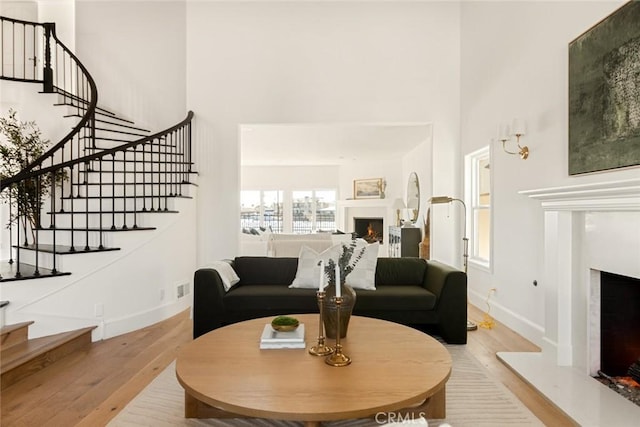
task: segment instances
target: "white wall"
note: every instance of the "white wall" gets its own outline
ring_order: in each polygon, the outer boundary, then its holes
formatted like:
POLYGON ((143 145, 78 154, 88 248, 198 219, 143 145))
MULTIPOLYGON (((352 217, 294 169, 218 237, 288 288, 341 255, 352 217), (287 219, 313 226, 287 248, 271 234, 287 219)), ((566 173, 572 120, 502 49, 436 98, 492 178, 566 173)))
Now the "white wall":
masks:
POLYGON ((38 3, 38 22, 44 23, 53 22, 56 24, 55 32, 58 38, 71 52, 75 52, 76 47, 75 44, 75 0, 58 0, 54 1, 40 0, 38 3))
POLYGON ((404 187, 402 175, 402 157, 397 158, 379 159, 365 162, 359 161, 348 161, 340 167, 340 199, 345 200, 354 198, 354 180, 360 179, 383 178, 385 185, 385 198, 392 200, 399 197, 404 199, 404 187))
POLYGON ((538 202, 516 193, 521 190, 630 178, 640 174, 638 168, 569 177, 567 172, 568 98, 568 43, 618 7, 621 1, 605 2, 530 2, 463 2, 462 7, 462 38, 461 115, 462 155, 494 142, 498 123, 518 117, 526 120, 529 129, 521 142, 530 147, 530 157, 526 161, 503 152, 501 146, 495 145, 491 165, 493 184, 493 272, 486 272, 470 267, 469 283, 471 302, 483 308, 489 288, 494 287, 498 290, 491 298, 494 316, 539 344, 544 320, 543 214, 538 202))
POLYGON ((337 189, 339 185, 339 166, 243 166, 241 169, 241 190, 283 190, 287 191, 318 189, 337 189))
POLYGON ((425 126, 425 141, 419 145, 404 156, 402 163, 402 182, 404 186, 400 197, 406 202, 407 198, 407 187, 409 176, 413 171, 417 174, 420 193, 420 201, 418 218, 415 225, 424 231, 424 223, 429 205, 427 200, 432 196, 433 180, 432 171, 433 173, 433 159, 432 152, 433 148, 432 133, 432 126, 425 126))
MULTIPOLYGON (((235 255, 238 248, 229 243, 235 241, 239 220, 238 124, 242 123, 437 122, 435 137, 443 147, 442 165, 443 177, 438 184, 445 187, 453 186, 458 178, 451 153, 456 152, 459 124, 459 3, 376 2, 188 2, 187 7, 187 80, 188 104, 197 114, 196 129, 198 168, 203 189, 199 201, 199 263, 235 255)), ((353 179, 343 176, 341 188, 353 179)), ((379 172, 371 170, 372 176, 380 176, 379 172)))
POLYGON ((185 3, 181 1, 159 1, 155 2, 139 1, 81 1, 76 3, 76 54, 86 67, 96 82, 99 94, 99 105, 130 119, 154 132, 170 127, 186 117, 186 58, 185 3))

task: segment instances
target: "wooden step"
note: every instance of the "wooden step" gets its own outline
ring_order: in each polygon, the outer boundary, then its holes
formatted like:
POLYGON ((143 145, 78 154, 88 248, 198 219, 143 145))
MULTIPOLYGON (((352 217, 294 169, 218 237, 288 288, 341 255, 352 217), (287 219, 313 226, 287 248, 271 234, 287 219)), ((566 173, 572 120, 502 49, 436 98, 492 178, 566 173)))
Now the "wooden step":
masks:
POLYGON ((3 346, 0 357, 0 366, 1 376, 0 381, 2 390, 28 376, 51 365, 60 359, 91 344, 91 331, 97 327, 93 326, 77 330, 29 340, 5 349, 3 346))
POLYGON ((7 349, 14 346, 27 341, 28 339, 28 327, 35 322, 29 320, 28 322, 24 322, 10 325, 6 325, 0 329, 0 348, 3 353, 7 349))

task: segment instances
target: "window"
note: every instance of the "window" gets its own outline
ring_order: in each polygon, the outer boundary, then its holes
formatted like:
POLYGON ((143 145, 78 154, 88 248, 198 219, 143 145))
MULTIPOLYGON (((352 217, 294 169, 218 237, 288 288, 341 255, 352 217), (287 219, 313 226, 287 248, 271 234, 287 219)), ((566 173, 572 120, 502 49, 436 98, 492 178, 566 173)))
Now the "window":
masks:
POLYGON ((268 229, 275 233, 296 233, 301 234, 322 231, 332 231, 336 230, 335 217, 337 192, 333 190, 310 190, 286 192, 281 190, 266 191, 262 190, 247 190, 241 192, 241 229, 259 228, 268 229))
POLYGON ((313 200, 312 191, 294 191, 292 194, 292 213, 293 211, 292 230, 293 233, 311 233, 313 226, 313 200))
POLYGON ((316 231, 335 231, 336 229, 335 215, 336 211, 336 190, 329 190, 327 191, 315 191, 314 194, 316 203, 315 208, 316 215, 315 216, 315 227, 316 231))
POLYGON ((283 202, 282 191, 262 191, 253 190, 249 191, 241 191, 241 229, 268 229, 274 232, 282 232, 283 218, 283 202))
POLYGON ((465 156, 465 199, 469 210, 467 219, 470 232, 469 252, 469 262, 476 265, 487 269, 491 268, 492 237, 491 230, 491 187, 490 148, 487 146, 475 152, 465 156))

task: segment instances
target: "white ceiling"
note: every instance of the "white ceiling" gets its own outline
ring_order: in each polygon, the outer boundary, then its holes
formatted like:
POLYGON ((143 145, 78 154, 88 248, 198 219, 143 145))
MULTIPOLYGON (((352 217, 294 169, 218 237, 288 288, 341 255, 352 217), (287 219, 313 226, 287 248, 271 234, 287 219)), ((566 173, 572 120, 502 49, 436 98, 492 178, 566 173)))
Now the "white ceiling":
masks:
POLYGON ((305 165, 339 165, 355 161, 363 161, 368 159, 399 158, 429 138, 431 126, 425 123, 409 124, 250 124, 240 126, 241 148, 241 162, 242 166, 275 165, 282 166, 305 165))

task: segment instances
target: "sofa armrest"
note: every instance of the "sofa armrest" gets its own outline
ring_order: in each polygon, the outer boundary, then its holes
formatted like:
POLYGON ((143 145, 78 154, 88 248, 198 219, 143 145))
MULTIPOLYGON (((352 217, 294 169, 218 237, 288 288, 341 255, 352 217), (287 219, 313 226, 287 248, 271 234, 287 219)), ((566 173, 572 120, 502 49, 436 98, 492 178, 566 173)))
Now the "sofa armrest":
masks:
POLYGON ((193 337, 194 339, 210 331, 221 327, 223 323, 224 313, 224 307, 223 298, 225 291, 223 283, 219 274, 215 269, 209 268, 203 268, 197 270, 194 275, 193 318, 193 337))
POLYGON ((445 286, 449 285, 449 280, 454 279, 464 279, 465 293, 466 291, 466 275, 461 271, 451 266, 438 261, 431 260, 427 260, 427 267, 423 285, 426 289, 435 294, 438 299, 440 299, 444 290, 445 286))
POLYGON ((445 264, 435 261, 429 260, 427 270, 424 286, 436 295, 437 299, 436 308, 438 315, 441 335, 448 343, 461 344, 466 343, 467 305, 467 276, 464 272, 445 264))

